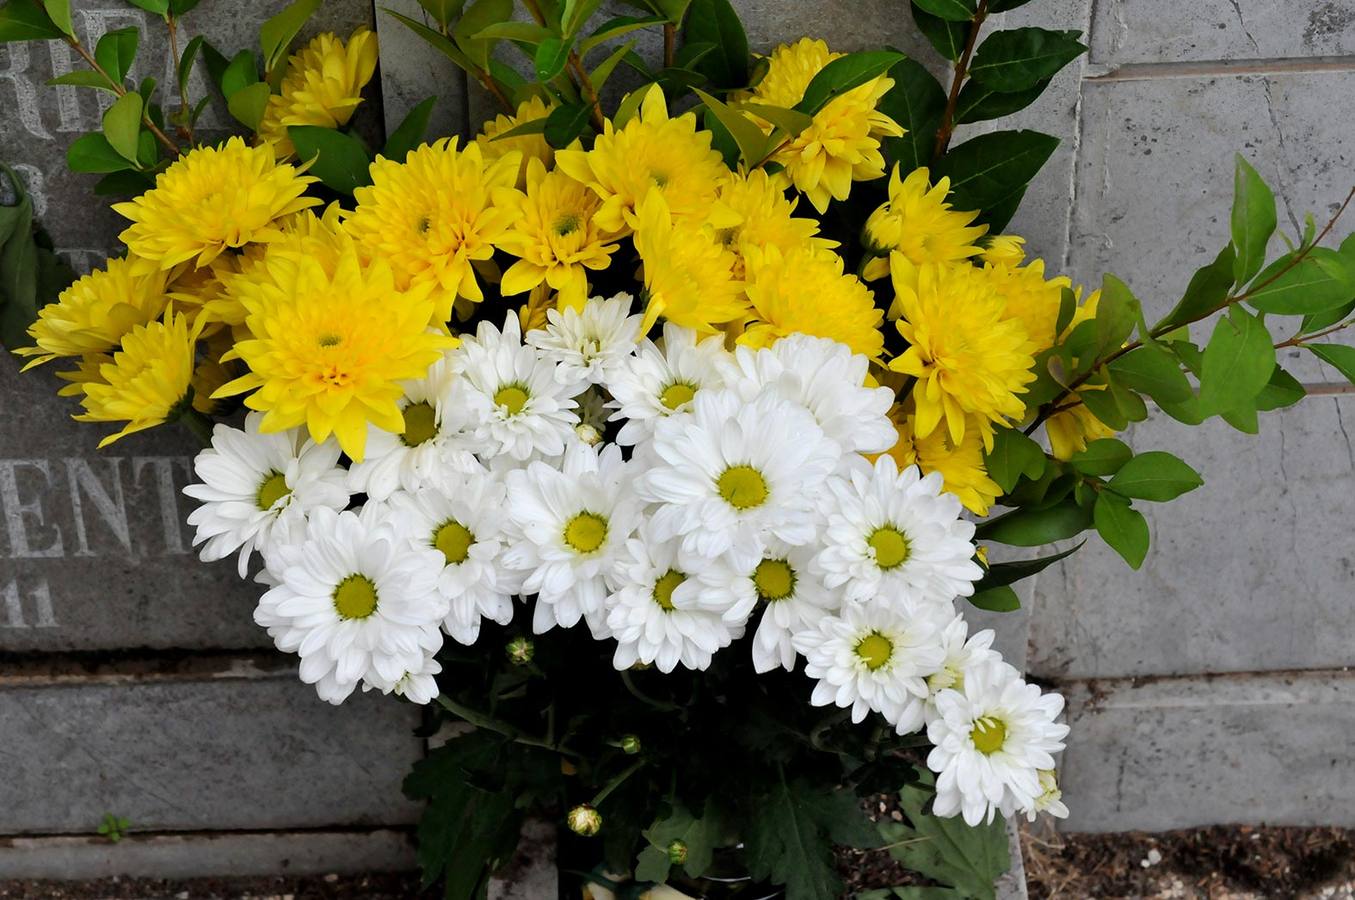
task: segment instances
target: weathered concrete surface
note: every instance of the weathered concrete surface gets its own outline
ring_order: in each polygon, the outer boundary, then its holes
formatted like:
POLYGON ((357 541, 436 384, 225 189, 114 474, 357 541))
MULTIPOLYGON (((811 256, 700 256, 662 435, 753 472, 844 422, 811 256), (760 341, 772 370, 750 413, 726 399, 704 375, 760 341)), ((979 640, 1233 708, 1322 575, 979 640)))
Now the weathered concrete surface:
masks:
POLYGON ((382 829, 366 831, 130 835, 115 844, 100 836, 13 838, 0 842, 0 870, 7 879, 90 879, 114 876, 171 878, 220 877, 286 873, 295 875, 409 870, 416 867, 411 835, 403 830, 382 829))
POLYGON ((399 785, 410 764, 423 754, 423 742, 412 734, 421 716, 417 707, 374 694, 356 694, 339 708, 324 703, 289 670, 275 673, 226 673, 220 677, 98 683, 45 680, 0 684, 0 743, 6 763, 6 777, 0 781, 0 834, 92 834, 106 812, 130 819, 132 831, 250 830, 407 825, 417 819, 418 808, 403 797, 399 785))
POLYGON ((1276 673, 1220 678, 1191 677, 1156 680, 1077 683, 1072 692, 1069 719, 1074 737, 1064 755, 1063 790, 1071 815, 1065 824, 1069 831, 1155 830, 1221 823, 1312 824, 1355 825, 1355 757, 1350 752, 1349 736, 1355 727, 1355 674, 1345 669, 1304 673, 1276 673))

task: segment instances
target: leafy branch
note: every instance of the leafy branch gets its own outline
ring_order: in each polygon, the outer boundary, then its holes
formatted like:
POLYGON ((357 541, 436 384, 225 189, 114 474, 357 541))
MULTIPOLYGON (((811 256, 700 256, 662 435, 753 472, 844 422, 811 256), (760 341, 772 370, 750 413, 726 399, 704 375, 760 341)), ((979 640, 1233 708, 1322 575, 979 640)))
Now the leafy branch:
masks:
POLYGON ((971 19, 963 50, 958 62, 956 63, 944 113, 937 131, 932 156, 933 162, 939 161, 948 148, 956 123, 956 112, 962 88, 969 72, 969 68, 982 26, 988 15, 988 0, 980 0, 976 11, 971 19))

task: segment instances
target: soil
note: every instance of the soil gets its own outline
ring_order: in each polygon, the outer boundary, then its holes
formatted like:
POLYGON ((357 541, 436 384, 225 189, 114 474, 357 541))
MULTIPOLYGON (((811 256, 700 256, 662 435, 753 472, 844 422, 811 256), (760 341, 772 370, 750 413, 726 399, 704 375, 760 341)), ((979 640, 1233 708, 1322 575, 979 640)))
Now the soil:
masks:
MULTIPOLYGON (((347 876, 216 878, 177 880, 130 878, 114 878, 75 882, 32 880, 0 880, 0 898, 18 900, 412 900, 420 897, 418 874, 374 874, 347 876)), ((431 900, 439 895, 435 892, 424 895, 431 900)))

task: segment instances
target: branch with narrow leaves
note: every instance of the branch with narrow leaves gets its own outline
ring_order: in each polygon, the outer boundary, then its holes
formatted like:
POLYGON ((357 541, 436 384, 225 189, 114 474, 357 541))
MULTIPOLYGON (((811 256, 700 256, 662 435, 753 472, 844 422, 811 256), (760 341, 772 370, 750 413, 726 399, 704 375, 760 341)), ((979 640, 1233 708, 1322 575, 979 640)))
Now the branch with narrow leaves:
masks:
MULTIPOLYGON (((180 108, 182 116, 178 129, 179 135, 185 139, 191 146, 196 143, 190 113, 192 108, 187 91, 187 81, 183 78, 179 78, 179 88, 180 108)), ((178 44, 178 19, 171 13, 167 13, 165 17, 172 60, 177 61, 181 59, 178 44)))
POLYGON ((988 0, 981 0, 972 19, 964 48, 960 57, 956 64, 951 85, 942 119, 936 135, 933 154, 933 163, 939 160, 948 148, 955 126, 955 119, 960 95, 978 40, 981 28, 988 15, 988 0))
MULTIPOLYGON (((112 78, 77 38, 67 37, 66 42, 90 65, 91 69, 104 79, 117 96, 122 97, 128 93, 127 89, 118 81, 112 78)), ((182 152, 177 143, 156 126, 150 118, 148 113, 143 111, 141 121, 161 144, 171 153, 177 156, 182 152)))

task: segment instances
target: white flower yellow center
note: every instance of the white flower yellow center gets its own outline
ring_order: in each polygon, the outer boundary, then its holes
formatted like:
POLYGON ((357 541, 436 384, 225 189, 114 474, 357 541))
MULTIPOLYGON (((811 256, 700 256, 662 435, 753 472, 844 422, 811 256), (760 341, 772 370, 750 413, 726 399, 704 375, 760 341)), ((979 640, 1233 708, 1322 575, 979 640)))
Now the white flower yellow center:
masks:
POLYGON ((927 683, 930 691, 934 693, 947 689, 952 689, 963 692, 964 686, 963 672, 958 668, 947 664, 940 670, 927 678, 927 683))
POLYGON ((595 553, 604 543, 608 533, 608 522, 604 517, 590 512, 581 512, 567 522, 564 529, 563 538, 567 546, 581 554, 595 553))
POLYGON ((675 411, 684 404, 690 402, 694 397, 697 389, 694 385, 684 382, 674 382, 666 387, 659 395, 659 399, 663 406, 669 410, 675 411))
POLYGON ((872 632, 857 643, 854 650, 857 655, 865 664, 870 671, 876 671, 888 663, 892 656, 894 648, 893 642, 886 636, 878 632, 872 632))
POLYGON ((333 601, 336 612, 343 620, 364 619, 370 616, 376 611, 378 604, 378 595, 374 582, 363 574, 352 574, 339 583, 333 594, 333 601))
POLYGON ((530 397, 524 386, 517 384, 509 384, 501 387, 494 395, 494 403, 498 406, 509 416, 515 416, 521 413, 530 397))
POLYGON ((464 562, 468 557, 470 547, 475 543, 475 537, 467 527, 454 520, 448 520, 434 531, 432 537, 432 545, 443 554, 448 564, 453 565, 464 562))
POLYGON ((877 566, 884 570, 891 570, 903 564, 909 558, 909 544, 907 538, 894 526, 884 526, 872 532, 867 542, 873 552, 877 566))
POLYGON ((986 755, 990 755, 1002 749, 1008 732, 1005 723, 995 716, 989 715, 975 719, 970 735, 976 750, 986 755))
POLYGON ((275 470, 266 475, 260 484, 257 494, 256 502, 260 510, 270 510, 277 501, 291 494, 291 489, 287 486, 284 474, 275 470))
POLYGON ((756 566, 753 576, 753 582, 760 598, 769 602, 779 601, 787 598, 793 593, 796 581, 796 575, 786 560, 774 559, 765 559, 756 566))
POLYGON ((653 593, 653 598, 656 604, 666 612, 672 612, 674 608, 672 601, 673 591, 686 580, 686 576, 676 570, 670 570, 656 581, 653 593))
POLYGON ((757 469, 747 465, 736 465, 728 468, 717 478, 716 487, 721 497, 737 510, 745 510, 757 507, 766 501, 768 494, 768 488, 765 478, 757 469))
POLYGON ((404 430, 401 435, 401 439, 406 446, 413 447, 422 444, 435 436, 437 432, 435 409, 427 402, 420 402, 408 405, 403 411, 404 423, 404 430))

